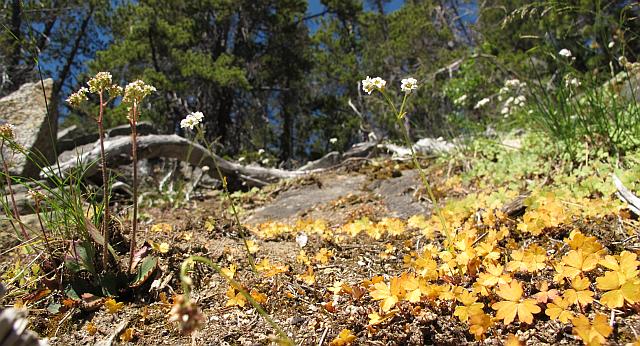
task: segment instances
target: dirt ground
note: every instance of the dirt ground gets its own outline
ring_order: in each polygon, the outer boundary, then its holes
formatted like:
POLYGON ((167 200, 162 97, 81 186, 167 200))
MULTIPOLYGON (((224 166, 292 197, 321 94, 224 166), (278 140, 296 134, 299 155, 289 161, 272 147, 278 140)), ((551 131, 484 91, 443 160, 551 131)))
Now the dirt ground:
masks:
MULTIPOLYGON (((243 223, 250 232, 249 238, 257 247, 254 256, 261 270, 253 271, 247 257, 240 230, 233 220, 228 203, 218 191, 205 190, 181 208, 155 207, 143 209, 142 238, 152 244, 168 243, 167 251, 156 251, 160 259, 155 279, 158 285, 123 300, 123 306, 113 313, 100 305, 95 309, 68 308, 52 314, 47 307, 66 298, 55 292, 29 304, 31 326, 53 345, 98 345, 121 344, 152 345, 266 345, 276 340, 276 333, 254 307, 242 299, 223 277, 209 268, 197 264, 191 275, 193 284, 192 299, 202 311, 201 328, 186 336, 168 318, 175 295, 182 293, 179 277, 180 264, 189 256, 197 255, 209 258, 224 268, 235 266, 234 278, 248 291, 255 292, 269 316, 298 345, 345 345, 349 343, 367 345, 455 345, 479 343, 469 331, 469 326, 454 316, 455 300, 421 298, 418 302, 399 301, 390 311, 385 312, 371 295, 372 285, 380 275, 385 282, 408 271, 407 260, 429 242, 418 228, 406 226, 404 231, 392 235, 388 232, 375 236, 361 232, 352 237, 344 234, 344 225, 357 223, 365 217, 372 222, 382 223, 397 219, 405 223, 413 214, 429 215, 432 209, 419 184, 416 172, 395 164, 372 165, 360 163, 321 175, 280 184, 237 198, 243 223), (347 328, 356 338, 342 344, 334 340, 347 328), (380 322, 371 322, 375 313, 379 313, 380 322), (322 220, 324 225, 312 226, 314 220, 322 220)), ((511 333, 527 345, 582 345, 570 325, 548 318, 542 309, 533 324, 517 322, 506 325, 495 322, 481 343, 487 345, 502 345, 511 333)), ((599 219, 574 220, 574 224, 558 227, 546 233, 539 244, 551 253, 567 251, 562 240, 577 226, 587 235, 594 235, 611 250, 627 238, 608 231, 615 224, 614 215, 599 219)), ((607 343, 622 344, 636 340, 640 325, 636 308, 609 310, 616 325, 607 343)), ((539 274, 514 273, 514 277, 525 283, 529 294, 546 278, 552 282, 553 270, 550 266, 539 274)), ((450 284, 471 289, 472 280, 465 277, 450 277, 450 284)), ((531 238, 515 237, 512 246, 529 246, 531 238)), ((491 311, 489 307, 496 298, 485 298, 485 311, 491 311)), ((594 304, 586 313, 602 310, 594 304)), ((505 222, 505 226, 515 229, 516 222, 505 222)), ((448 191, 449 199, 461 191, 448 191)), ((624 246, 638 245, 627 240, 624 246)), ((436 244, 444 239, 435 237, 436 244)))

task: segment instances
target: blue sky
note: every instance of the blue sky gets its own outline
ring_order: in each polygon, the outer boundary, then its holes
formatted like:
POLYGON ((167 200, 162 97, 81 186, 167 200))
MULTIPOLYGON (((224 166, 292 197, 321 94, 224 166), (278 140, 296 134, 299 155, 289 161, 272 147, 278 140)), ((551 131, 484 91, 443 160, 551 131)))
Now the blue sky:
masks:
MULTIPOLYGON (((321 13, 326 8, 322 5, 320 0, 308 0, 308 5, 307 14, 310 15, 321 13)), ((404 0, 391 0, 390 2, 384 5, 386 13, 392 12, 402 7, 404 0)), ((306 22, 312 32, 317 28, 317 24, 314 20, 306 22)), ((369 6, 367 1, 365 1, 365 10, 370 10, 373 9, 369 6)))
MULTIPOLYGON (((309 4, 308 9, 308 14, 313 14, 318 13, 324 10, 324 6, 322 5, 320 0, 309 0, 308 3, 309 4)), ((398 9, 404 4, 404 0, 393 0, 384 6, 387 12, 391 12, 398 9)), ((371 9, 367 5, 365 1, 365 9, 371 9)))

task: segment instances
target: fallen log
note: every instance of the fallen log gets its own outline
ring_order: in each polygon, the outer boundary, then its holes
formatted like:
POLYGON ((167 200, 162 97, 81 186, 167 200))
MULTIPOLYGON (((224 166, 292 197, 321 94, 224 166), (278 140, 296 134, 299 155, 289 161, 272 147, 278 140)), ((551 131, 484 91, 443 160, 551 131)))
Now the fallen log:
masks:
MULTIPOLYGON (((250 165, 246 166, 226 160, 213 153, 211 153, 203 146, 177 135, 148 135, 139 137, 137 141, 139 159, 154 158, 174 158, 201 167, 206 166, 210 167, 210 174, 219 179, 215 167, 216 163, 229 183, 231 189, 238 189, 243 185, 260 187, 284 179, 299 177, 316 172, 316 170, 292 171, 250 165)), ((59 175, 66 176, 80 168, 83 168, 83 177, 89 177, 99 173, 98 164, 100 157, 100 147, 96 144, 91 150, 76 157, 60 162, 59 166, 53 165, 45 168, 41 173, 42 179, 52 175, 59 175)), ((122 136, 104 141, 107 167, 116 167, 131 162, 131 138, 122 136)))
POLYGON ((617 189, 617 194, 621 201, 627 204, 629 209, 630 210, 637 215, 640 215, 640 198, 633 194, 629 189, 625 187, 621 180, 618 178, 616 174, 611 174, 614 184, 617 189))

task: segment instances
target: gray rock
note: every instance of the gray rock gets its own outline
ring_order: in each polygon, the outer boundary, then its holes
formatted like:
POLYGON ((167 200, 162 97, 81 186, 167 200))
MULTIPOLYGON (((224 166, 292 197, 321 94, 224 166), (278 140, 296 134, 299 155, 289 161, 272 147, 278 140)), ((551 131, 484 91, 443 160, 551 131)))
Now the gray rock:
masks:
POLYGON ((350 176, 343 175, 339 176, 333 176, 320 186, 315 184, 299 186, 278 195, 276 199, 267 205, 253 211, 252 215, 247 218, 246 223, 255 224, 271 220, 283 220, 289 218, 298 217, 303 214, 308 214, 319 206, 352 193, 359 191, 365 181, 365 175, 358 175, 350 176))
POLYGON ((99 137, 97 132, 91 133, 87 133, 86 131, 79 128, 75 125, 70 126, 70 127, 60 130, 57 135, 58 142, 57 146, 58 150, 58 153, 60 153, 71 150, 78 147, 97 141, 99 137))
POLYGON ((441 138, 422 138, 417 142, 413 146, 415 151, 424 155, 430 154, 447 153, 451 151, 455 148, 456 145, 441 138))
MULTIPOLYGON (((57 134, 57 119, 48 116, 41 83, 37 82, 24 84, 16 91, 0 99, 0 119, 15 126, 15 141, 33 154, 30 159, 19 153, 15 153, 5 147, 3 151, 5 158, 9 163, 9 170, 11 175, 38 178, 39 169, 33 160, 39 161, 44 159, 43 165, 51 164, 55 158, 55 146, 56 138, 52 138, 51 134, 57 134)), ((44 83, 46 95, 50 99, 53 83, 53 79, 46 79, 44 83)))
POLYGON ((390 212, 390 216, 404 218, 405 219, 417 214, 424 214, 429 213, 429 208, 414 198, 414 192, 422 186, 417 170, 407 170, 402 172, 402 176, 381 180, 377 180, 371 183, 369 187, 374 193, 382 199, 385 205, 390 212))
POLYGON ((328 168, 337 164, 342 160, 342 156, 338 151, 334 151, 327 154, 321 158, 317 160, 308 162, 308 163, 298 169, 302 171, 308 170, 321 169, 328 168))

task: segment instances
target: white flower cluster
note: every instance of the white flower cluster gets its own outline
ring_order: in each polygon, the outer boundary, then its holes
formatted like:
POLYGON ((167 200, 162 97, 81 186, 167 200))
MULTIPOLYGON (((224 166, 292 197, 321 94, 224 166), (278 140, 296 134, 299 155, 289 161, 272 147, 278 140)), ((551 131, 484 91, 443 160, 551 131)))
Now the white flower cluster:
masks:
MULTIPOLYGON (((361 81, 363 91, 369 94, 376 90, 383 92, 386 86, 386 81, 379 77, 372 78, 368 76, 365 79, 361 81)), ((407 94, 418 88, 418 83, 416 79, 411 77, 409 77, 401 80, 401 91, 407 94)))
POLYGON ((367 76, 365 80, 362 80, 362 89, 369 94, 371 94, 374 90, 383 91, 386 85, 386 81, 379 77, 372 78, 368 76, 367 76))
POLYGON ((101 94, 106 90, 109 94, 109 98, 106 102, 122 94, 123 92, 123 88, 116 84, 112 84, 112 76, 110 72, 99 72, 87 82, 88 88, 82 87, 76 92, 71 94, 66 100, 69 105, 75 108, 79 107, 83 102, 88 100, 87 93, 101 94))
POLYGON ((192 130, 195 126, 201 123, 204 118, 204 114, 201 112, 193 112, 189 114, 188 114, 185 119, 181 120, 180 124, 181 128, 188 128, 192 130))
POLYGON ((401 90, 406 93, 408 94, 410 93, 418 88, 417 81, 417 80, 411 77, 407 77, 409 78, 402 79, 401 82, 401 90))
POLYGON ((569 74, 564 77, 565 87, 572 87, 576 88, 580 86, 581 84, 580 80, 570 74, 569 74))
POLYGON ((3 139, 12 139, 14 136, 15 131, 15 127, 12 124, 6 123, 2 125, 0 125, 0 138, 3 139))
POLYGON ((521 93, 526 85, 527 84, 517 79, 511 79, 505 81, 504 87, 501 88, 499 92, 498 101, 503 101, 504 98, 507 97, 505 101, 501 110, 501 113, 505 118, 512 114, 517 108, 523 107, 526 101, 526 97, 521 93))
POLYGON ((507 88, 507 90, 512 89, 510 90, 521 88, 526 86, 526 83, 519 81, 521 80, 515 79, 505 80, 504 88, 507 88))
POLYGON ((484 98, 479 101, 478 101, 474 107, 474 109, 478 109, 483 107, 490 102, 490 99, 488 98, 484 98))
POLYGON ((561 56, 568 58, 572 57, 572 52, 570 50, 566 49, 562 49, 557 53, 561 56))
POLYGON ((126 86, 124 90, 124 94, 122 102, 129 104, 138 104, 147 96, 152 93, 156 91, 156 88, 150 85, 147 85, 144 81, 140 80, 135 81, 130 83, 126 86))
POLYGON ((83 102, 89 100, 86 94, 90 91, 86 87, 82 87, 76 92, 71 94, 66 100, 66 101, 70 106, 74 107, 78 107, 83 102))
POLYGON ((521 95, 515 96, 517 97, 510 96, 505 102, 502 109, 501 110, 501 114, 505 116, 503 117, 508 117, 514 110, 515 108, 522 107, 526 101, 526 100, 525 96, 521 95))
POLYGON ((463 94, 463 95, 454 100, 453 103, 456 105, 463 106, 468 97, 467 94, 463 94))
POLYGON ((95 77, 91 78, 87 83, 89 87, 89 91, 92 93, 98 93, 112 86, 112 76, 110 72, 98 72, 95 77))

